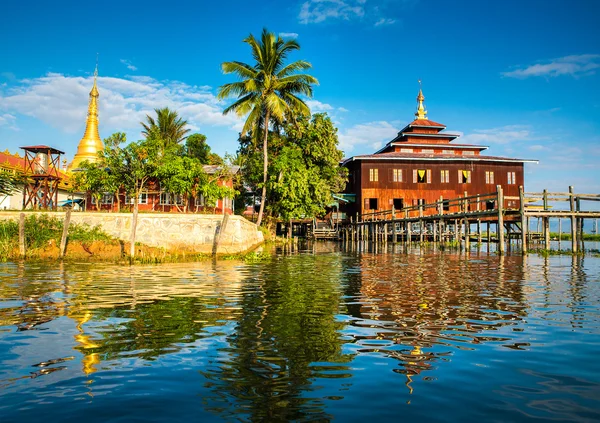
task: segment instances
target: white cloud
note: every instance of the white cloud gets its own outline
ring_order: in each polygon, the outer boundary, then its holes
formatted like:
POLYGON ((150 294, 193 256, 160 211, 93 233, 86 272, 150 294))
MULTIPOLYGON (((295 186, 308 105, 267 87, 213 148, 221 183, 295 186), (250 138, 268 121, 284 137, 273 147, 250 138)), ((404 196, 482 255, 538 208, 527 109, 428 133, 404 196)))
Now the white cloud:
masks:
POLYGON ((584 54, 582 55, 573 55, 555 59, 545 63, 539 63, 535 64, 508 72, 504 72, 502 76, 517 78, 521 79, 538 76, 551 77, 555 77, 563 75, 569 75, 574 77, 591 75, 595 73, 596 69, 600 67, 600 55, 596 54, 584 54))
POLYGON ((133 71, 136 71, 137 69, 137 67, 132 64, 131 61, 125 59, 121 59, 120 62, 126 66, 129 69, 133 71))
POLYGON ((460 143, 475 144, 504 144, 502 145, 518 142, 529 141, 535 139, 529 127, 524 125, 508 125, 503 127, 480 130, 476 129, 473 133, 465 135, 460 138, 460 143))
POLYGON ((334 109, 334 107, 329 104, 320 102, 321 101, 313 100, 307 100, 306 103, 309 107, 311 110, 311 112, 317 112, 330 111, 334 109))
POLYGON ((529 147, 529 150, 532 151, 541 151, 547 149, 542 145, 537 144, 529 147))
POLYGON ((358 17, 363 17, 365 13, 365 4, 366 0, 308 0, 302 4, 299 16, 300 23, 306 24, 323 22, 328 19, 342 19, 347 20, 358 17))
POLYGON ((384 142, 388 142, 396 136, 398 132, 398 128, 392 123, 385 121, 377 121, 357 125, 341 131, 338 136, 340 143, 340 149, 347 153, 360 146, 368 146, 376 151, 384 142))
MULTIPOLYGON (((239 128, 240 120, 234 115, 222 116, 224 105, 206 86, 192 86, 176 81, 160 81, 147 76, 127 78, 98 77, 99 99, 99 113, 101 136, 106 136, 114 131, 124 131, 139 130, 139 122, 145 119, 146 114, 153 114, 155 108, 169 107, 175 110, 194 127, 213 126, 227 127, 235 129, 239 128)), ((0 92, 0 111, 4 111, 12 116, 21 115, 30 116, 67 133, 76 133, 82 131, 85 123, 89 94, 92 84, 92 77, 74 77, 53 73, 38 78, 21 80, 18 85, 0 92)))
POLYGON ((6 113, 4 114, 0 114, 0 127, 5 126, 9 127, 11 129, 16 131, 20 129, 16 126, 16 117, 13 115, 6 113))
POLYGON ((349 110, 343 107, 338 107, 338 109, 337 110, 341 112, 349 112, 349 110))
POLYGON ((299 34, 297 33, 289 32, 282 32, 277 35, 282 38, 289 38, 294 39, 298 38, 299 34))
POLYGON ((376 27, 381 26, 387 26, 396 23, 396 21, 395 19, 387 18, 380 18, 375 24, 376 27))

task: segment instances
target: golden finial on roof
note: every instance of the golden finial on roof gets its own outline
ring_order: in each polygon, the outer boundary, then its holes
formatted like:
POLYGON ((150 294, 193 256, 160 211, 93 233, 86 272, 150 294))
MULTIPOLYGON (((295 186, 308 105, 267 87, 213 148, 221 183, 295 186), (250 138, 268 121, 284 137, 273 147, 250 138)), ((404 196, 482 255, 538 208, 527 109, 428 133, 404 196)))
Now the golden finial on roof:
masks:
POLYGON ((78 168, 80 163, 86 160, 92 162, 97 161, 98 157, 97 155, 99 151, 103 150, 104 146, 99 134, 98 127, 98 104, 99 92, 97 86, 98 64, 95 66, 93 86, 90 92, 85 133, 78 146, 77 153, 68 168, 69 171, 78 168))
POLYGON ((428 119, 426 115, 427 115, 427 110, 425 109, 424 102, 425 98, 422 92, 422 87, 421 80, 419 80, 420 89, 417 98, 417 111, 415 114, 416 119, 428 119))

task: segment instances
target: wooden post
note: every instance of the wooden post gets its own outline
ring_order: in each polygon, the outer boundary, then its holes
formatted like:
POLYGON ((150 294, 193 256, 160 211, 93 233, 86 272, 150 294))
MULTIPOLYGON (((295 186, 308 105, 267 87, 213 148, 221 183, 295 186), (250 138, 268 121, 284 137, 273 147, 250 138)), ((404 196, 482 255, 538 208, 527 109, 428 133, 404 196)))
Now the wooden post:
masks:
POLYGON ((130 255, 132 259, 135 255, 135 246, 136 232, 137 224, 138 212, 137 207, 134 207, 132 218, 131 230, 130 241, 130 255))
POLYGON ((542 223, 544 234, 544 246, 546 250, 550 250, 550 232, 549 217, 543 217, 542 219, 542 223))
POLYGON ((217 254, 218 248, 220 244, 227 227, 229 218, 229 214, 224 214, 223 217, 219 230, 217 234, 215 234, 215 237, 213 245, 213 250, 212 252, 214 257, 217 254))
POLYGON ((497 224, 498 230, 498 251, 500 255, 503 255, 505 251, 504 240, 504 221, 503 217, 504 203, 503 191, 501 186, 497 184, 497 192, 498 214, 498 226, 497 224))
MULTIPOLYGON (((584 219, 582 218, 578 218, 578 231, 579 229, 578 238, 580 242, 581 250, 581 251, 585 251, 584 238, 584 219)), ((579 215, 580 209, 580 198, 577 198, 576 203, 576 210, 579 215)))
POLYGON ((578 248, 577 239, 577 233, 575 213, 575 208, 574 187, 569 185, 569 199, 570 203, 571 221, 571 244, 573 253, 577 253, 578 248))
POLYGON ((64 258, 66 254, 67 240, 69 227, 71 218, 71 214, 72 210, 71 208, 68 208, 66 212, 65 219, 63 225, 63 231, 60 245, 59 256, 60 258, 64 258))
POLYGON ((558 235, 559 250, 561 249, 561 245, 562 231, 562 220, 563 219, 559 218, 559 237, 558 235))
POLYGON ((24 258, 26 254, 25 233, 25 213, 20 213, 19 218, 19 246, 20 258, 24 258))
POLYGON ((425 228, 423 224, 423 205, 422 203, 419 207, 419 240, 421 243, 422 245, 423 241, 423 232, 425 228))
POLYGON ((490 221, 487 221, 486 224, 487 228, 486 229, 487 234, 486 235, 488 246, 488 252, 489 250, 489 246, 491 241, 490 230, 490 221))
POLYGON ((455 230, 455 241, 459 243, 460 245, 460 229, 458 224, 458 220, 456 219, 454 220, 455 230))
POLYGON ((407 222, 407 242, 410 244, 412 241, 412 224, 411 222, 407 222))
POLYGON ((521 230, 521 239, 522 255, 527 255, 527 251, 528 247, 527 242, 527 234, 528 230, 527 223, 527 219, 525 216, 525 203, 524 190, 523 186, 519 186, 520 208, 521 230))
POLYGON ((396 225, 395 220, 395 209, 392 205, 392 220, 391 218, 392 224, 392 242, 395 244, 397 241, 396 225))
POLYGON ((478 218, 477 221, 477 235, 478 249, 482 241, 481 228, 481 219, 478 218))
POLYGON ((387 222, 385 222, 383 223, 384 227, 384 243, 387 243, 388 241, 388 226, 387 222))
POLYGON ((433 241, 434 243, 437 242, 437 220, 434 220, 432 224, 433 228, 433 241))
POLYGON ((467 253, 469 252, 470 248, 470 224, 467 217, 465 215, 464 219, 464 223, 465 243, 465 249, 467 253))

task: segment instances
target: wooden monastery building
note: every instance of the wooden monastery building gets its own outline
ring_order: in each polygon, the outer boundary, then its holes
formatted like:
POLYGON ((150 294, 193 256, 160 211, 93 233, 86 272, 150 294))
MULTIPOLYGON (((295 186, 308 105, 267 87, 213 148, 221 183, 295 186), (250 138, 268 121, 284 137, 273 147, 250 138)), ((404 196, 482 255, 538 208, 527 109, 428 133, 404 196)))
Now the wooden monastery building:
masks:
MULTIPOLYGON (((344 160, 341 164, 349 170, 349 178, 344 197, 352 200, 340 207, 347 217, 373 212, 414 206, 479 194, 496 193, 498 184, 502 187, 505 196, 519 197, 519 186, 524 185, 524 163, 538 161, 503 157, 487 156, 480 153, 489 147, 477 145, 462 144, 453 142, 460 136, 444 132, 446 126, 428 119, 424 104, 424 97, 421 89, 417 97, 416 119, 404 127, 395 138, 374 154, 354 156, 344 160)), ((508 201, 505 207, 514 208, 519 207, 518 200, 508 201)), ((444 209, 451 212, 450 207, 445 205, 444 209)))

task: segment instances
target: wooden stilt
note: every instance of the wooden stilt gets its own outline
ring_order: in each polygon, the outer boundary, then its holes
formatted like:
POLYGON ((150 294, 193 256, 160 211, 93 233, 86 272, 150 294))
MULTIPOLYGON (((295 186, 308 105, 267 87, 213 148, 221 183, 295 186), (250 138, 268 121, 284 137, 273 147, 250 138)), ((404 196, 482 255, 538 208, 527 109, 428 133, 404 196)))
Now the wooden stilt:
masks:
MULTIPOLYGON (((570 218, 571 220, 571 245, 573 254, 578 252, 577 234, 576 219, 573 214, 570 218)), ((575 206, 574 187, 569 185, 569 193, 570 209, 571 213, 575 213, 575 206)))
POLYGON ((504 198, 502 188, 500 185, 497 185, 497 194, 498 216, 498 235, 497 233, 498 241, 498 251, 500 255, 503 255, 505 251, 504 238, 504 198))

